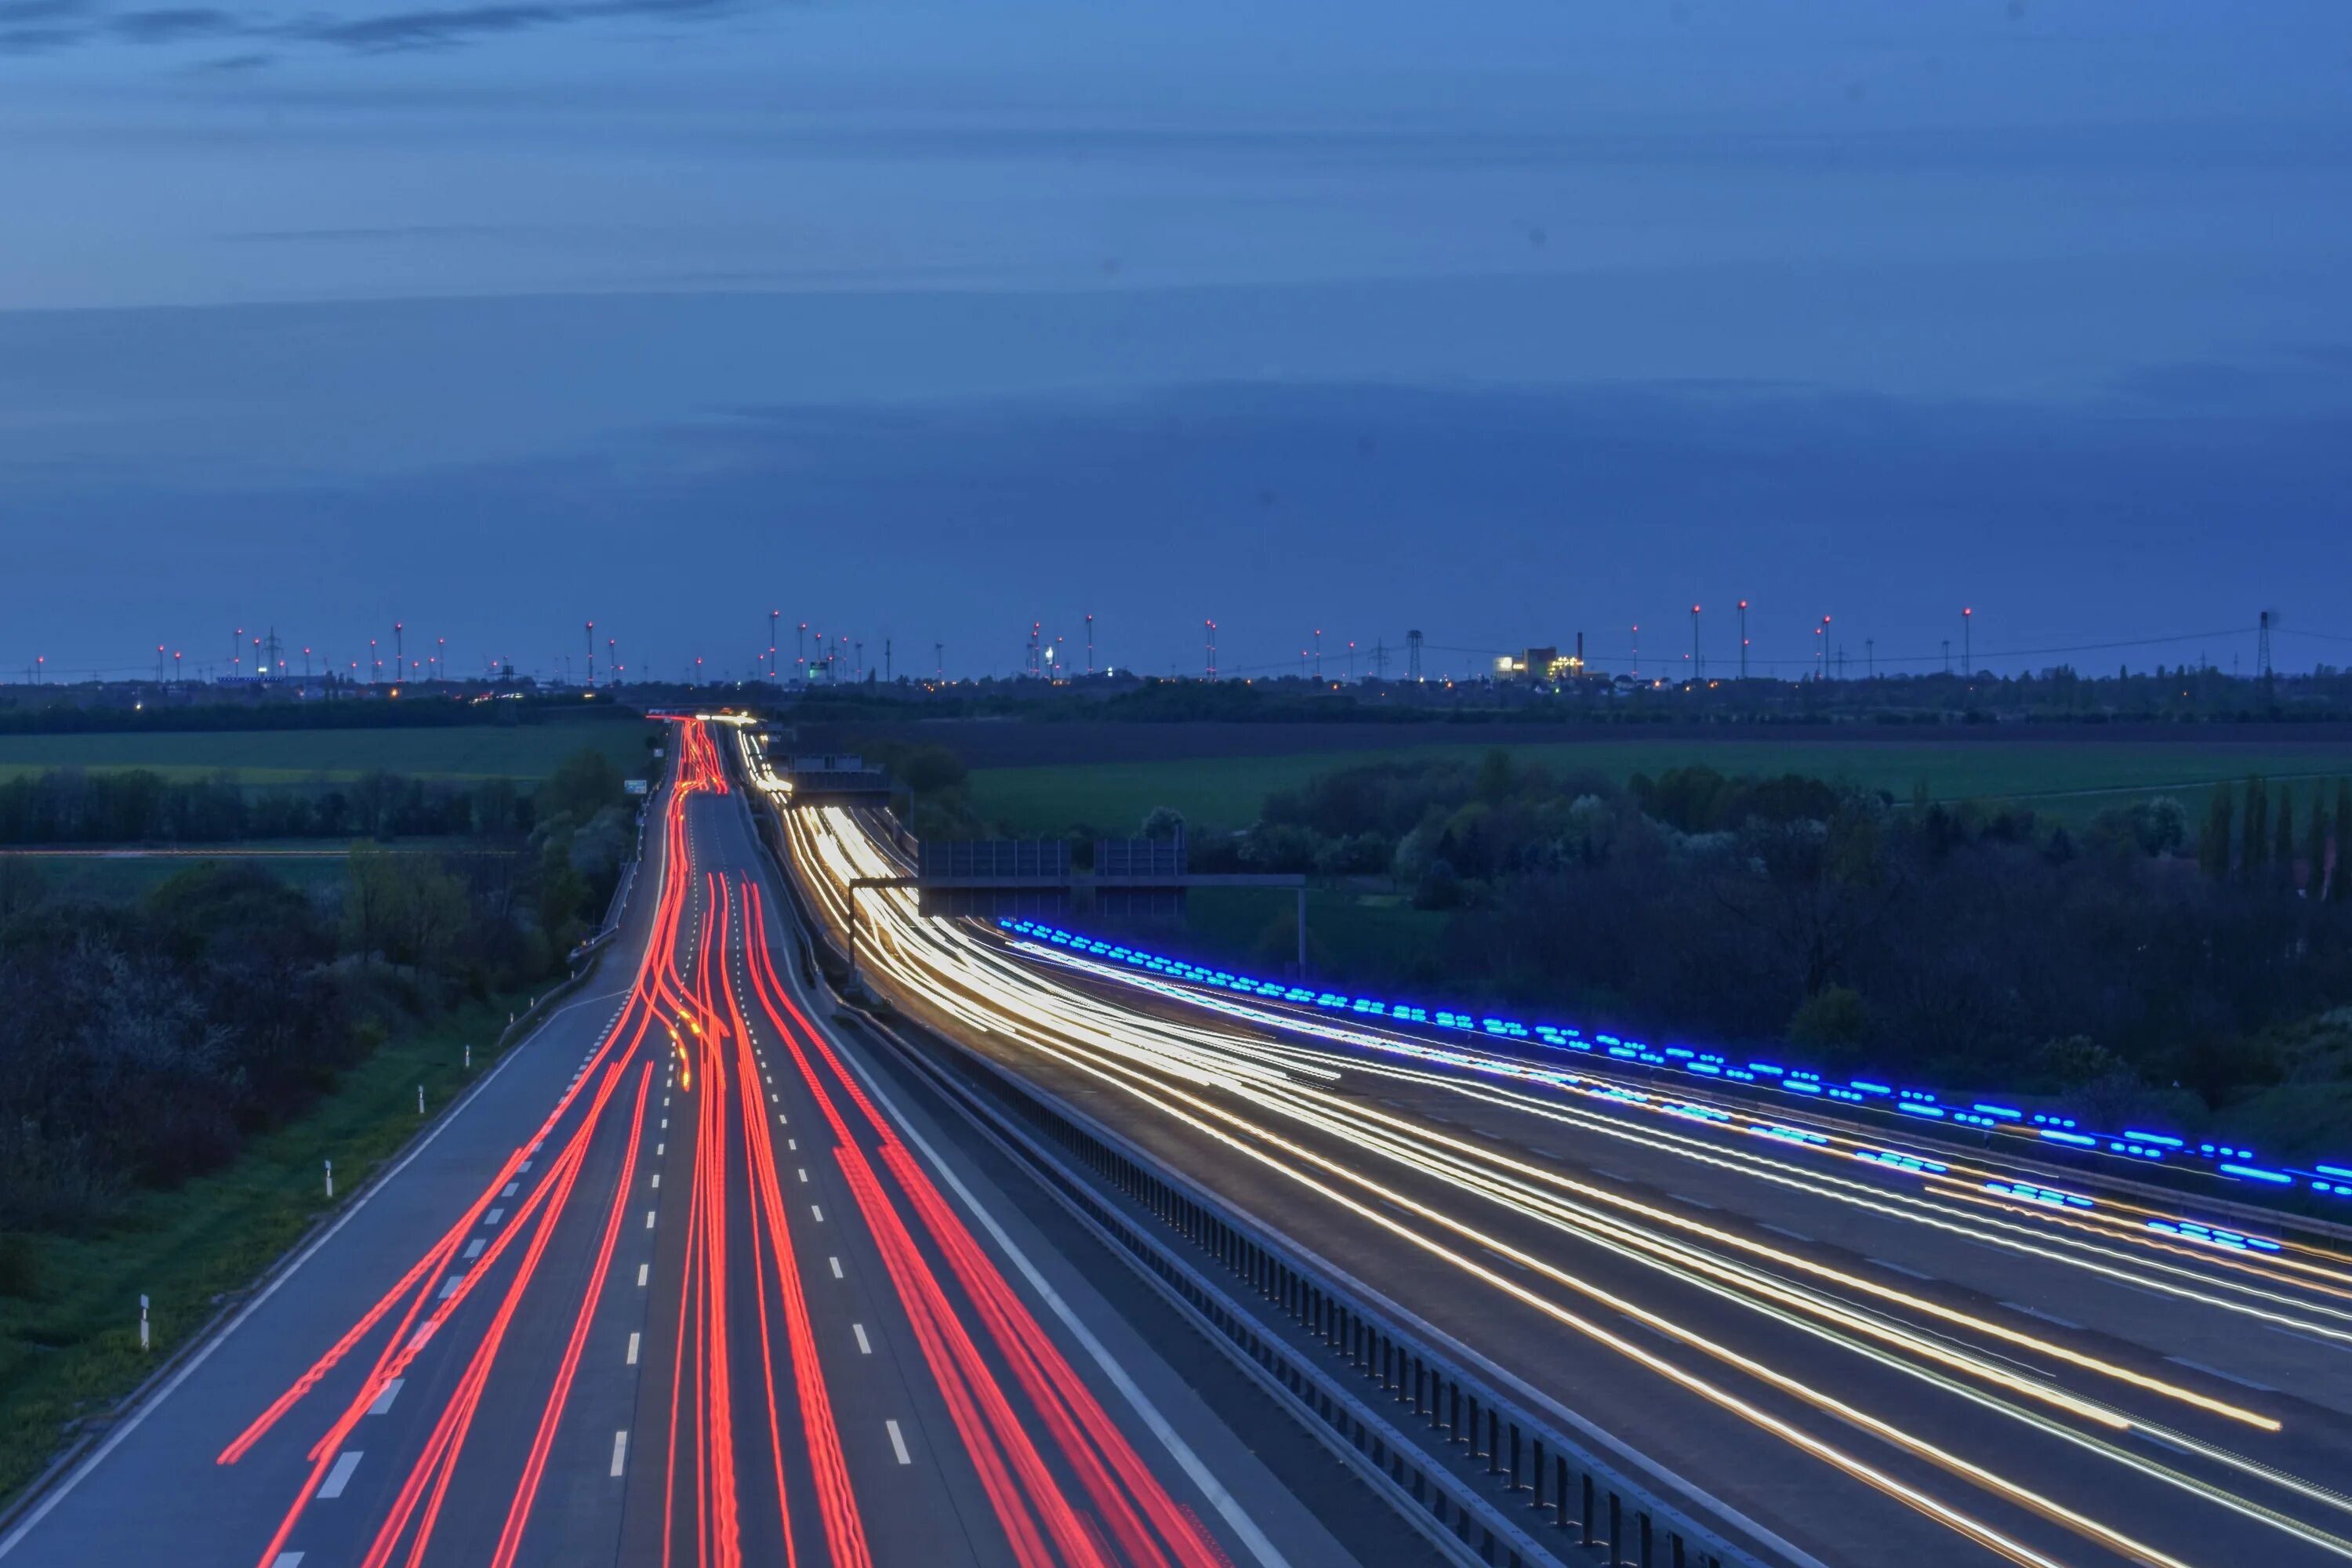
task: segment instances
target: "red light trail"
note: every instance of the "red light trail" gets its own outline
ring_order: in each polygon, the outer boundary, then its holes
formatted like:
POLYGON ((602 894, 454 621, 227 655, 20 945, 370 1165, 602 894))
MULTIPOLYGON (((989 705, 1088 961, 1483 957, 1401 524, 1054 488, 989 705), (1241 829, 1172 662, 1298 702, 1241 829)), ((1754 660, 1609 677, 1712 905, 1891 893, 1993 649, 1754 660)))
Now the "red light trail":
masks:
POLYGON ((719 753, 703 721, 677 723, 675 784, 660 797, 658 885, 645 948, 614 1022, 530 1139, 510 1152, 454 1221, 312 1364, 218 1455, 221 1466, 246 1462, 313 1393, 332 1384, 336 1414, 303 1447, 305 1478, 258 1561, 266 1568, 320 1524, 310 1505, 361 1425, 407 1380, 442 1402, 425 1412, 364 1535, 363 1568, 483 1558, 498 1568, 532 1560, 534 1521, 614 1295, 608 1289, 642 1193, 660 1186, 667 1142, 680 1141, 672 1247, 649 1242, 663 1294, 646 1321, 668 1377, 642 1390, 664 1448, 659 1477, 662 1563, 733 1568, 753 1560, 866 1568, 875 1561, 855 1468, 803 1275, 805 1249, 785 1200, 774 1130, 783 1119, 762 1050, 778 1044, 832 1136, 833 1152, 921 1362, 945 1404, 954 1436, 946 1458, 967 1460, 1014 1561, 1026 1568, 1223 1568, 1225 1559, 1198 1519, 1170 1496, 786 989, 772 958, 764 902, 755 880, 713 869, 703 798, 731 793, 719 753), (526 1443, 479 1440, 479 1418, 491 1410, 509 1418, 519 1392, 537 1409, 526 1443), (671 1085, 655 1085, 656 1067, 670 1070, 691 1111, 646 1154, 649 1118, 667 1128, 671 1085), (513 1326, 548 1317, 569 1324, 559 1352, 513 1326), (547 1261, 563 1235, 589 1270, 547 1261), (437 1545, 457 1509, 467 1526, 437 1545), (373 1346, 362 1373, 346 1364, 373 1346))

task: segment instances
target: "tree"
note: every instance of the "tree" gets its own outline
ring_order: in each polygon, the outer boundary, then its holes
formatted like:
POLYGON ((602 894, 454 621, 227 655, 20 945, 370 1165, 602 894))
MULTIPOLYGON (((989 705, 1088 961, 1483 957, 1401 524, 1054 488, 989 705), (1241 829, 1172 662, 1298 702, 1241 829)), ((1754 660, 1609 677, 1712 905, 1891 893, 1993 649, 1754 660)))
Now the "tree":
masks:
POLYGON ((2270 847, 2266 792, 2263 781, 2259 776, 2248 778, 2245 787, 2246 798, 2242 833, 2241 865, 2242 878, 2250 887, 2262 881, 2270 847))
POLYGON ((2295 876, 2294 826, 2291 786, 2283 784, 2278 795, 2273 859, 2274 876, 2280 886, 2289 891, 2294 891, 2295 876))
POLYGON ((2228 881, 2231 867, 2232 792, 2229 786, 2223 785, 2214 789, 2209 807, 2208 818, 2198 843, 2200 865, 2205 875, 2214 881, 2228 881))
POLYGON ((2352 901, 2352 778, 2338 782, 2335 816, 2335 869, 2329 883, 2329 899, 2336 902, 2352 901))
POLYGON ((560 814, 568 816, 576 823, 586 823, 605 806, 621 805, 625 797, 622 775, 609 757, 594 748, 582 748, 562 763, 539 788, 537 816, 543 821, 560 814))
POLYGON ((2323 896, 2323 880, 2326 873, 2328 823, 2325 809, 2325 791, 2315 786, 2306 842, 2307 872, 2305 887, 2309 898, 2316 902, 2323 896))
POLYGON ((1146 839, 1166 839, 1181 837, 1185 831, 1185 822, 1181 813, 1174 808, 1163 805, 1154 808, 1142 821, 1139 836, 1146 839))
POLYGON ((961 784, 967 777, 966 764, 957 753, 941 745, 927 744, 908 752, 898 763, 900 776, 910 791, 919 795, 927 795, 961 784))

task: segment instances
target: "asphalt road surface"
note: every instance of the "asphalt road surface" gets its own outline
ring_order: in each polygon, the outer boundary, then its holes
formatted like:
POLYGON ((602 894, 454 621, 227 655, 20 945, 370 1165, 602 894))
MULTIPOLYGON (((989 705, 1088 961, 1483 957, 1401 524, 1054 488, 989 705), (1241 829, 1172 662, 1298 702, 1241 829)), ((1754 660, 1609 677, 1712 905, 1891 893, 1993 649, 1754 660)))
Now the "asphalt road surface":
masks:
MULTIPOLYGON (((1582 1057, 1545 1064, 1479 1042, 1187 984, 974 921, 919 919, 907 891, 859 894, 866 973, 905 1011, 1131 1137, 1517 1391, 1773 1559, 1791 1563, 2318 1564, 2352 1560, 2352 1247, 2326 1232, 2268 1223, 1992 1146, 1916 1137, 1832 1107, 1780 1107, 1582 1057)), ((784 811, 796 873, 836 927, 849 879, 899 871, 890 838, 856 810, 806 805, 784 811)))
POLYGON ((1023 1200, 836 1032, 785 960, 788 912, 704 726, 682 725, 675 780, 648 805, 646 850, 620 929, 593 981, 522 1043, 0 1538, 5 1568, 142 1563, 291 1568, 389 1563, 690 1563, 1319 1565, 1354 1561, 1173 1367, 1107 1306, 1103 1290, 1024 1213, 1023 1200))

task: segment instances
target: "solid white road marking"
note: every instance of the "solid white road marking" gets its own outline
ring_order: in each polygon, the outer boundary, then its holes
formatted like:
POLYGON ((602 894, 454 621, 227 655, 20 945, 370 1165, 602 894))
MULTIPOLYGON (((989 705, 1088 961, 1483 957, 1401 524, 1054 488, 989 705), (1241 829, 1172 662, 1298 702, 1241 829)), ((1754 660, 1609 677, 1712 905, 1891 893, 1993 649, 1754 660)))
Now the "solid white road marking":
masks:
POLYGON ((615 1433, 610 1471, 610 1475, 614 1478, 622 1476, 624 1472, 627 1436, 626 1429, 615 1433))
POLYGON ((902 1466, 911 1465, 911 1458, 897 1419, 886 1420, 886 1426, 898 1462, 902 1466))
POLYGON ((861 1323, 853 1323, 853 1331, 862 1354, 871 1354, 871 1348, 866 1332, 861 1323))
POLYGON ((637 1364, 640 1343, 640 1333, 633 1331, 629 1336, 625 1361, 625 1364, 634 1365, 637 1364))
POLYGON ((316 1496, 323 1500, 336 1499, 341 1495, 362 1456, 362 1450, 348 1450, 341 1454, 319 1488, 316 1496))
POLYGON ((649 1265, 641 1263, 639 1268, 636 1284, 641 1288, 646 1287, 648 1279, 649 1265))
POLYGON ((845 1278, 844 1270, 841 1261, 837 1256, 829 1257, 828 1261, 834 1277, 838 1279, 845 1278))
POLYGON ((486 1244, 485 1239, 478 1237, 469 1242, 463 1254, 464 1258, 469 1261, 477 1258, 481 1255, 486 1244))
POLYGON ((387 1382, 383 1391, 368 1409, 371 1415, 382 1415, 389 1411, 404 1383, 404 1378, 393 1378, 387 1382))

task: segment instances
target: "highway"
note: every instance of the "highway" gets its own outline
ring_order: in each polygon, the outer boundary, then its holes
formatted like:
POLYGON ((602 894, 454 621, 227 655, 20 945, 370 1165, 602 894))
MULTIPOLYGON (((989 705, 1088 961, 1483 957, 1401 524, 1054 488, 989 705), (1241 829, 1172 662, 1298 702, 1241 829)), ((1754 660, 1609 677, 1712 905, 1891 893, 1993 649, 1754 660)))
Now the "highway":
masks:
POLYGON ((1003 1162, 967 1149, 830 1017, 789 960, 789 908, 706 725, 679 724, 671 781, 647 805, 645 857, 602 969, 143 1398, 0 1537, 5 1568, 139 1563, 310 1568, 431 1564, 961 1564, 1275 1568, 1354 1562, 1213 1405, 1113 1309, 1120 1270, 1066 1247, 1003 1162))
MULTIPOLYGON (((861 961, 877 991, 934 1029, 1109 1125, 1331 1267, 1376 1287, 1397 1314, 1466 1346, 1538 1408, 1598 1427, 1624 1459, 1771 1561, 1792 1563, 2344 1563, 2352 1546, 2352 1247, 2284 1222, 2252 1233, 2276 1251, 2200 1239, 2196 1204, 1983 1151, 1907 1139, 1829 1106, 1782 1113, 1580 1058, 1552 1068, 1454 1039, 1181 984, 973 921, 922 920, 909 890, 858 890, 861 961)), ((889 837, 867 813, 814 804, 782 810, 796 872, 836 930, 846 921, 850 879, 906 874, 889 837)), ((789 795, 752 751, 753 781, 782 805, 789 795)))

